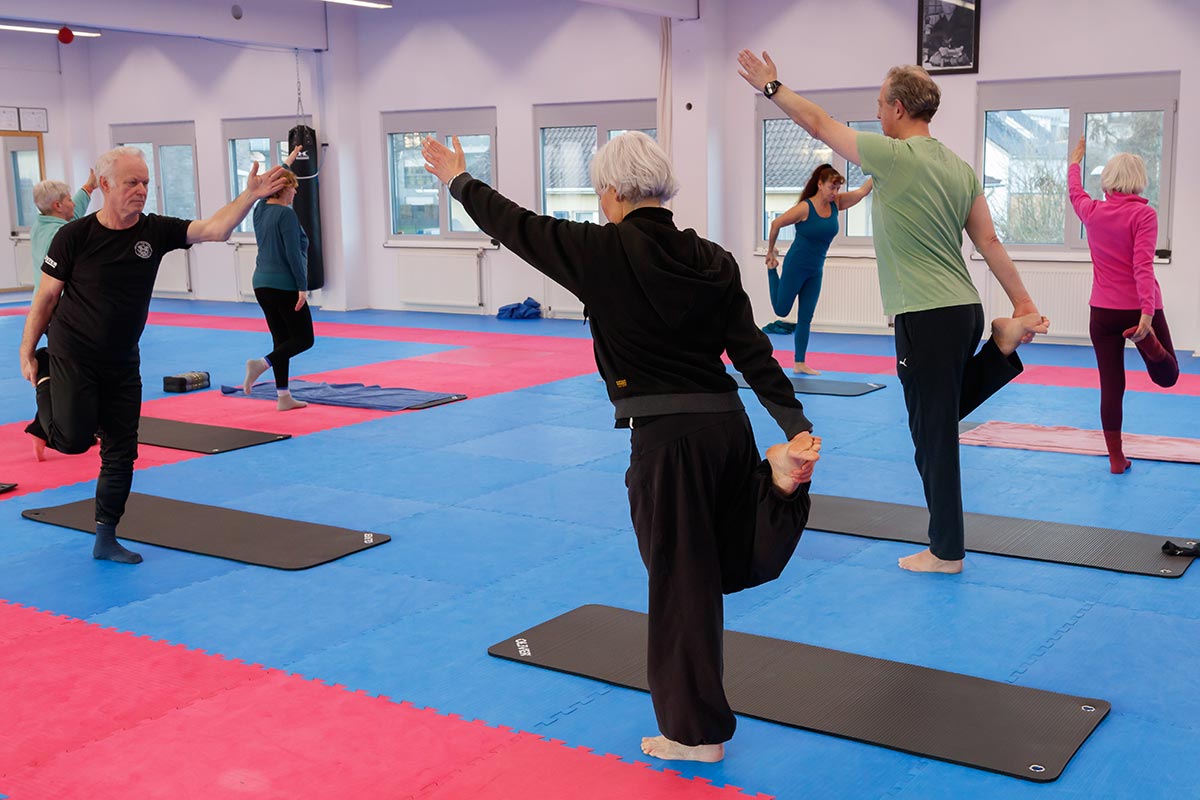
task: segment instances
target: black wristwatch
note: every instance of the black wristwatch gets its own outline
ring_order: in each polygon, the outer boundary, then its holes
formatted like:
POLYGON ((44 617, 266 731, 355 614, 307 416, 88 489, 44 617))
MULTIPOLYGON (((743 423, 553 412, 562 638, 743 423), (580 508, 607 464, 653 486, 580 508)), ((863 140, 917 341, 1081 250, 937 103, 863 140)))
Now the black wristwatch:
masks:
POLYGON ((772 80, 764 85, 763 91, 764 97, 770 98, 777 92, 781 85, 781 83, 777 80, 772 80))

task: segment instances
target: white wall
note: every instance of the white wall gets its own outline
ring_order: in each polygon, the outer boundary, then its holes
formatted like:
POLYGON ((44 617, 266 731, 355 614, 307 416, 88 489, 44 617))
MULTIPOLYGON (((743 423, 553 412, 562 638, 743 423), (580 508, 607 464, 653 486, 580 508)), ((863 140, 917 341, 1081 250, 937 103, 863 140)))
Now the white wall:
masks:
MULTIPOLYGON (((154 4, 149 23, 170 31, 212 25, 223 36, 330 49, 301 56, 305 99, 324 143, 322 187, 328 281, 324 299, 328 307, 397 306, 395 272, 400 259, 420 256, 381 246, 388 228, 385 157, 378 115, 385 111, 496 106, 498 123, 497 186, 517 202, 536 204, 534 104, 649 98, 656 95, 659 62, 658 19, 649 14, 569 0, 449 0, 436 4, 398 4, 391 12, 268 0, 242 1, 255 30, 229 28, 227 3, 154 4), (297 17, 268 32, 263 20, 279 20, 284 8, 298 8, 297 17)), ((876 87, 887 68, 915 57, 916 0, 700 0, 701 18, 674 22, 674 156, 684 189, 674 205, 680 226, 693 226, 726 246, 741 260, 755 305, 770 316, 760 259, 753 256, 758 165, 754 162, 754 92, 736 75, 735 54, 742 46, 773 53, 785 83, 801 90, 876 87)), ((107 143, 111 123, 186 120, 196 121, 202 213, 209 213, 226 200, 220 119, 291 114, 295 110, 293 54, 172 36, 109 33, 99 40, 60 47, 47 39, 0 35, 0 104, 47 106, 52 119, 46 150, 50 172, 78 181, 81 168, 107 143)), ((973 164, 979 137, 975 88, 979 81, 1171 70, 1182 72, 1174 205, 1174 263, 1158 267, 1176 340, 1186 349, 1200 348, 1200 274, 1196 267, 1200 230, 1189 222, 1200 217, 1200 154, 1190 145, 1200 134, 1200 6, 1193 0, 1140 0, 1134 14, 1126 0, 1008 0, 984 4, 979 75, 942 76, 943 102, 933 133, 973 164), (1116 57, 1107 42, 1129 42, 1116 57)), ((487 254, 488 309, 543 292, 542 278, 505 251, 487 254)), ((229 247, 208 244, 197 248, 194 275, 199 298, 232 299, 237 296, 229 247)), ((84 0, 49 0, 51 7, 81 14, 94 6, 84 0)), ((150 0, 123 0, 121 7, 142 13, 150 0)), ((27 5, 0 0, 0 15, 27 5)))

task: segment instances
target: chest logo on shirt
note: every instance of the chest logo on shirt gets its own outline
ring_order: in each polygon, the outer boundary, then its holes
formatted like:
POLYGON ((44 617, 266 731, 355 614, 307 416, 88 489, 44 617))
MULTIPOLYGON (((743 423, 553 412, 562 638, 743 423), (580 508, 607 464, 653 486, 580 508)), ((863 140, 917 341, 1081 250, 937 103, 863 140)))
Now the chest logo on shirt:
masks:
POLYGON ((152 256, 153 252, 151 245, 147 242, 143 240, 138 242, 134 245, 134 253, 139 257, 143 259, 148 259, 152 256))

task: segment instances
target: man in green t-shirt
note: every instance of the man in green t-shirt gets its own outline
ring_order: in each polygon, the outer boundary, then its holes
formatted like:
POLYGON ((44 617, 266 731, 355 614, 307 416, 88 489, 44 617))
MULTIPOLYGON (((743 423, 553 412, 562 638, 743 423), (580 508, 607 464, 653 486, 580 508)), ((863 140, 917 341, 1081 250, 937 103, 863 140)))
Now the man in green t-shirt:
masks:
POLYGON ((739 55, 740 74, 805 130, 874 178, 873 232, 884 311, 895 318, 897 369, 903 388, 915 453, 930 513, 930 548, 899 560, 901 567, 915 572, 962 572, 964 550, 958 422, 1023 370, 1015 348, 1048 330, 1049 321, 1039 313, 999 239, 978 180, 970 166, 930 135, 929 124, 940 104, 940 90, 925 70, 911 65, 890 69, 879 92, 878 113, 884 135, 856 131, 832 118, 822 108, 780 84, 772 59, 743 50, 739 55), (976 352, 983 330, 984 310, 961 253, 964 229, 1015 307, 1012 317, 992 320, 990 339, 976 352))

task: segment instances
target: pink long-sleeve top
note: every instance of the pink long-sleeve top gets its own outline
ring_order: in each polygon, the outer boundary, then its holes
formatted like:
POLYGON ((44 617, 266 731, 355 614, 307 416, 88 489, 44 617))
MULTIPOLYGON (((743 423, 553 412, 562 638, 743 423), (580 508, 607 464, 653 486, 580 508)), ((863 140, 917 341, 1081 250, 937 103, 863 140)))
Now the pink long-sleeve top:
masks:
POLYGON ((1069 197, 1076 213, 1085 226, 1094 269, 1093 287, 1089 303, 1094 307, 1125 310, 1140 309, 1143 314, 1152 315, 1163 306, 1161 290, 1154 275, 1153 260, 1158 228, 1156 212, 1142 196, 1117 192, 1106 193, 1106 201, 1093 200, 1083 188, 1080 164, 1072 163, 1068 170, 1069 197))

